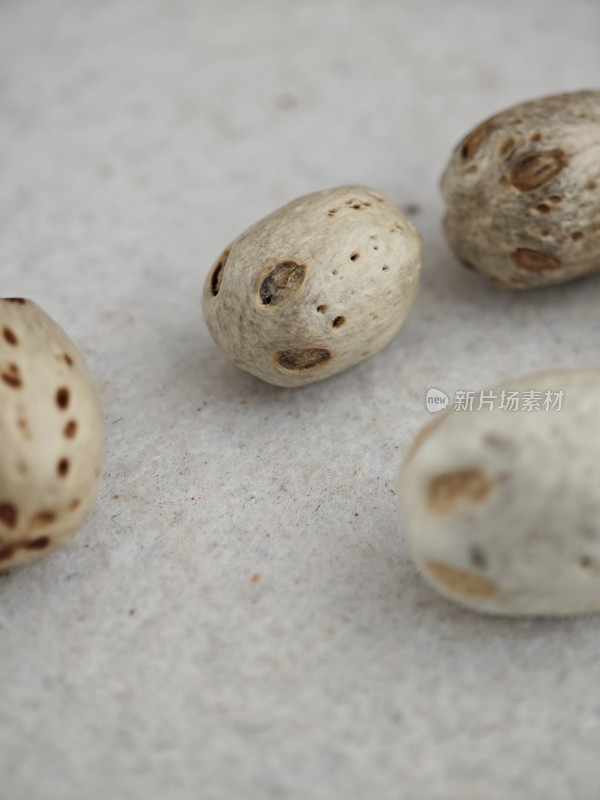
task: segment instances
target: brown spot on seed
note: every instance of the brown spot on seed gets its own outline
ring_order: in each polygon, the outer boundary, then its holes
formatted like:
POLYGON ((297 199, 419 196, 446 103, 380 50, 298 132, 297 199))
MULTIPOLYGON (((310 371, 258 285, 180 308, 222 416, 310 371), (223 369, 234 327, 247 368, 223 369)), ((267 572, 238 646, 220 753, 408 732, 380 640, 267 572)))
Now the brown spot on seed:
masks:
POLYGON ((278 364, 282 367, 289 370, 306 370, 321 366, 328 362, 332 357, 330 352, 326 348, 316 347, 311 348, 300 349, 290 349, 276 353, 275 358, 278 364))
POLYGON ((74 438, 76 434, 77 430, 77 422, 74 420, 70 420, 65 426, 63 433, 66 438, 74 438))
POLYGON ((492 581, 484 577, 439 561, 429 560, 424 563, 428 573, 440 584, 454 594, 472 597, 490 598, 496 596, 499 592, 499 587, 492 581))
POLYGON ((543 140, 543 134, 538 132, 534 134, 530 137, 530 141, 533 142, 538 142, 543 140))
POLYGON ((512 137, 505 141, 500 150, 500 155, 504 157, 511 153, 515 149, 516 143, 515 139, 512 137))
POLYGON ((76 499, 71 502, 71 503, 69 507, 71 511, 76 510, 81 504, 81 500, 77 499, 76 499))
POLYGON ((580 231, 576 231, 571 234, 571 239, 574 241, 579 241, 584 238, 584 233, 580 231))
POLYGON ((332 327, 337 328, 343 326, 345 323, 345 317, 341 316, 336 316, 332 323, 332 327))
POLYGON ((567 159, 564 151, 557 149, 545 151, 523 158, 516 164, 511 173, 511 181, 513 186, 520 191, 525 192, 533 191, 551 180, 559 174, 567 164, 567 159))
POLYGON ((212 296, 217 296, 219 292, 223 277, 223 272, 230 253, 230 249, 226 249, 223 253, 214 266, 212 272, 210 280, 210 288, 212 296))
POLYGON ((13 528, 16 526, 18 519, 18 512, 16 507, 10 503, 0 503, 0 522, 9 528, 13 528))
POLYGON ((291 261, 286 261, 279 264, 268 272, 260 284, 259 295, 262 304, 272 306, 281 304, 289 300, 298 292, 304 281, 306 273, 306 267, 291 261))
POLYGON ((0 561, 4 561, 10 559, 14 554, 18 548, 16 544, 10 544, 4 546, 0 548, 0 561))
POLYGON ((479 468, 464 468, 435 475, 429 482, 427 491, 429 508, 435 513, 443 515, 455 514, 485 500, 495 483, 479 468))
POLYGON ((23 545, 25 549, 34 550, 44 549, 49 545, 51 540, 48 536, 42 536, 35 539, 25 543, 23 545))
POLYGON ((26 304, 26 300, 22 298, 18 298, 14 297, 16 298, 4 298, 4 301, 7 302, 23 305, 24 304, 26 304))
POLYGON ((353 252, 350 257, 350 260, 354 262, 358 260, 360 257, 360 253, 358 252, 353 252))
POLYGON ((5 371, 0 374, 0 377, 4 383, 13 388, 20 388, 22 385, 22 380, 18 366, 13 363, 8 365, 5 371))
POLYGON ((61 458, 57 464, 57 473, 59 477, 66 477, 69 471, 70 467, 70 461, 66 458, 61 458))
POLYGON ((536 208, 537 208, 538 212, 545 214, 550 213, 551 209, 551 207, 544 203, 540 203, 542 204, 538 204, 536 208))
POLYGON ((50 525, 56 520, 56 516, 53 512, 49 511, 40 511, 31 517, 29 523, 29 527, 31 531, 50 525))
POLYGON ((5 326, 3 329, 3 338, 9 345, 14 346, 18 346, 18 339, 14 333, 10 328, 5 326))
POLYGON ((485 569, 487 565, 487 559, 484 553, 480 548, 476 546, 471 546, 469 553, 469 559, 472 565, 478 569, 485 569))
POLYGON ((70 400, 70 392, 66 387, 62 387, 57 390, 55 398, 57 406, 62 410, 66 410, 68 408, 70 400))
POLYGON ((64 362, 65 361, 68 366, 72 366, 74 362, 72 358, 69 354, 65 353, 63 355, 64 362))
POLYGON ((325 313, 327 310, 328 306, 324 304, 321 304, 317 306, 316 310, 320 313, 325 313))
POLYGON ((491 120, 485 121, 471 132, 463 141, 459 147, 463 160, 468 161, 474 157, 492 128, 491 120))
POLYGON ((27 420, 24 418, 18 418, 17 422, 17 426, 22 433, 25 439, 31 439, 31 434, 27 420))
POLYGON ((558 269, 562 267, 562 262, 556 257, 543 252, 526 248, 519 248, 511 253, 511 258, 517 266, 527 271, 536 273, 541 272, 558 269))
POLYGON ((252 583, 256 583, 260 582, 261 578, 261 575, 258 573, 256 573, 252 575, 251 579, 252 583))

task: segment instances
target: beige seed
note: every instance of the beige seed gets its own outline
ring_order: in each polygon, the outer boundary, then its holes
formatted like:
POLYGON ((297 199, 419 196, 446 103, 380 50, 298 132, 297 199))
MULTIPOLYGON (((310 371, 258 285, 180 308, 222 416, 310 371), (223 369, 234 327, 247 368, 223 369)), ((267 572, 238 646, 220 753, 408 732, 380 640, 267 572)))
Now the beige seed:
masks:
POLYGON ((445 230, 450 245, 461 263, 484 274, 497 285, 520 289, 561 283, 600 270, 600 90, 551 96, 518 105, 492 117, 469 134, 455 150, 442 179, 442 191, 446 204, 445 230))

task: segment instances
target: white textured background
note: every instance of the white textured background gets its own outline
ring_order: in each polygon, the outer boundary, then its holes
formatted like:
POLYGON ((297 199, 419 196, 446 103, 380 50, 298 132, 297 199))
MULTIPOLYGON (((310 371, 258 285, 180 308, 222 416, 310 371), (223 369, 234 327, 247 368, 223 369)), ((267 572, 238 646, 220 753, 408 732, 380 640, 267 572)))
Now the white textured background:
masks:
POLYGON ((421 583, 409 561, 392 483, 403 453, 427 415, 422 400, 427 387, 475 389, 499 378, 551 365, 599 364, 600 280, 527 294, 506 294, 456 265, 442 237, 438 178, 453 145, 476 122, 505 106, 543 93, 597 86, 600 77, 599 0, 296 0, 108 0, 3 0, 0 4, 0 294, 29 296, 43 305, 80 345, 99 384, 105 408, 108 456, 101 497, 86 527, 71 545, 35 566, 0 576, 0 800, 358 800, 596 800, 600 795, 600 619, 592 617, 563 622, 488 620, 453 607, 421 583), (368 183, 402 205, 418 204, 414 219, 426 241, 423 289, 405 327, 389 348, 354 370, 303 390, 277 390, 228 367, 210 340, 200 316, 201 283, 211 264, 228 241, 264 214, 301 193, 352 181, 368 183))

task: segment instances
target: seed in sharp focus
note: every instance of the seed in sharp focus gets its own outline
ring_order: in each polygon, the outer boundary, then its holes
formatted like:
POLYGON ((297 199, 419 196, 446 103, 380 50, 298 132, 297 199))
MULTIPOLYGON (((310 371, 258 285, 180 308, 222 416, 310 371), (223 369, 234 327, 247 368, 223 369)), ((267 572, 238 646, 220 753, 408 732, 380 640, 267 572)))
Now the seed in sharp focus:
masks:
POLYGON ((422 249, 420 237, 411 222, 389 201, 364 187, 354 186, 314 193, 289 203, 245 231, 231 247, 235 257, 228 260, 215 302, 215 269, 208 272, 202 297, 203 312, 209 331, 230 362, 268 382, 285 387, 297 387, 323 379, 348 368, 386 345, 400 328, 416 296, 422 249), (381 269, 387 263, 394 265, 389 273, 381 269), (331 309, 342 309, 344 315, 331 313, 331 309), (370 316, 373 308, 379 310, 377 316, 370 316))

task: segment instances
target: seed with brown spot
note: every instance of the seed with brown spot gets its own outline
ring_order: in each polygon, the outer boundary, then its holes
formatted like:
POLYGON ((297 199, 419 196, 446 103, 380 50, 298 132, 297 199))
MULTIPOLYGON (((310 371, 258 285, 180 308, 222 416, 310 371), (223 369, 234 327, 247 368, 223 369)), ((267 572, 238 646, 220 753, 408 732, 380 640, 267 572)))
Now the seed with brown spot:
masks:
POLYGON ((483 435, 483 440, 484 444, 491 447, 497 451, 506 455, 513 455, 518 447, 516 442, 512 439, 506 436, 493 432, 483 435))
POLYGON ((530 139, 531 142, 538 142, 543 140, 543 134, 538 132, 531 136, 530 139))
POLYGON ((580 231, 576 231, 571 234, 571 239, 574 241, 579 241, 584 238, 584 233, 580 231))
POLYGON ((12 330, 8 327, 3 327, 3 338, 9 345, 14 346, 18 346, 18 339, 12 330))
POLYGON ((9 386, 13 388, 20 388, 22 385, 22 380, 18 366, 13 363, 8 365, 5 371, 0 374, 0 378, 9 386))
POLYGON ((547 253, 526 248, 519 248, 511 254, 511 258, 517 266, 530 272, 540 272, 562 268, 562 262, 558 258, 547 253))
POLYGON ((213 268, 210 281, 210 289, 213 296, 217 296, 218 295, 223 277, 223 272, 227 262, 230 252, 229 248, 223 252, 223 253, 213 268))
POLYGON ((287 261, 279 264, 268 272, 260 284, 259 293, 262 304, 274 306, 288 301, 298 292, 304 281, 306 273, 306 267, 291 261, 287 261))
POLYGON ((77 430, 77 422, 74 420, 70 420, 65 426, 63 433, 66 438, 74 438, 76 434, 77 430))
POLYGON ((563 200, 562 196, 558 195, 551 195, 548 199, 550 202, 555 203, 559 203, 563 200))
POLYGON ((279 365, 288 370, 305 370, 314 368, 323 365, 331 359, 331 353, 326 348, 316 347, 311 348, 299 349, 292 349, 281 351, 276 354, 276 360, 279 365))
POLYGON ((10 503, 0 503, 0 523, 3 523, 6 527, 13 528, 16 526, 18 519, 18 512, 16 507, 10 503))
POLYGON ((4 301, 7 302, 18 304, 22 305, 26 303, 26 300, 22 298, 4 298, 4 301))
POLYGON ((541 152, 521 159, 512 170, 511 179, 512 185, 519 190, 525 192, 533 191, 554 178, 567 166, 567 159, 564 151, 557 149, 549 151, 541 152))
POLYGON ((542 204, 537 205, 536 209, 537 208, 538 212, 545 214, 550 213, 551 209, 551 207, 544 203, 540 203, 542 204))
POLYGON ((360 253, 358 252, 353 252, 350 257, 350 260, 354 262, 358 260, 360 257, 360 253))
POLYGON ((48 536, 42 536, 35 539, 25 543, 23 546, 27 549, 32 550, 44 549, 49 545, 51 540, 48 536))
POLYGON ((4 546, 0 548, 0 561, 4 561, 10 559, 14 554, 17 549, 17 544, 10 544, 4 546))
POLYGON ((345 317, 341 316, 336 316, 332 323, 332 327, 337 328, 343 326, 345 323, 345 317))
POLYGON ((68 354, 66 353, 65 352, 63 356, 64 360, 68 366, 72 366, 74 362, 73 361, 72 357, 68 354))
POLYGON ((500 150, 500 155, 504 157, 511 153, 514 149, 516 145, 515 138, 510 138, 505 141, 500 150))
POLYGON ((81 504, 81 500, 76 499, 71 502, 71 503, 69 507, 72 511, 77 509, 81 504))
POLYGON ((60 477, 64 477, 68 474, 70 467, 69 459, 63 458, 58 461, 57 467, 57 473, 60 477))
POLYGON ((485 555, 482 549, 476 546, 470 547, 469 556, 469 560, 473 566, 479 569, 485 569, 487 565, 487 560, 485 555))
POLYGON ((484 577, 439 561, 428 560, 425 565, 427 570, 436 581, 452 593, 473 597, 489 598, 496 596, 499 592, 499 587, 492 581, 484 577))
POLYGON ((321 304, 317 306, 317 312, 321 313, 325 313, 327 310, 328 306, 324 304, 321 304))
POLYGON ((473 158, 480 148, 491 129, 491 121, 487 120, 477 127, 465 138, 460 146, 461 154, 462 158, 467 161, 473 158))
POLYGON ((56 395, 56 403, 58 407, 62 410, 66 410, 68 408, 70 400, 70 392, 66 387, 62 387, 57 390, 56 395))
POLYGON ((56 520, 56 516, 53 512, 49 511, 42 511, 35 513, 31 518, 29 522, 29 527, 31 531, 50 525, 56 520))
POLYGON ((428 502, 431 510, 439 514, 455 514, 483 501, 489 495, 494 483, 480 468, 465 468, 435 475, 430 481, 428 487, 428 502))

